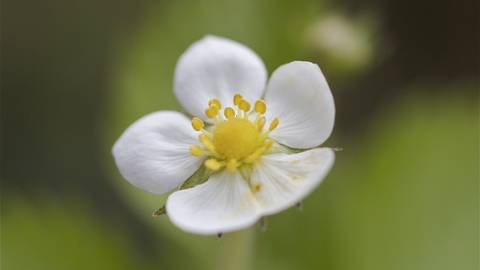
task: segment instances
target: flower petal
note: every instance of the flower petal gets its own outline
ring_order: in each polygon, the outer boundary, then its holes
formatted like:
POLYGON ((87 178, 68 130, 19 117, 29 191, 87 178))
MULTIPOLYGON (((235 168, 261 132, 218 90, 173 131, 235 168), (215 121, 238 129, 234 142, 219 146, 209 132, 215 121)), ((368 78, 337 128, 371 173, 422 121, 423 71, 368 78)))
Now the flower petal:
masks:
POLYGON ((190 121, 183 115, 177 112, 167 111, 161 111, 149 114, 139 119, 128 128, 117 141, 113 147, 112 152, 119 170, 125 179, 138 188, 154 193, 164 193, 180 185, 199 168, 204 159, 196 157, 191 154, 189 149, 191 145, 198 144, 197 133, 191 128, 190 121))
POLYGON ((190 189, 180 190, 173 193, 169 196, 166 206, 168 216, 175 225, 184 230, 189 232, 201 234, 214 234, 242 229, 253 224, 261 217, 258 205, 247 183, 242 177, 238 170, 232 173, 227 170, 211 176, 207 182, 190 189))
POLYGON ((304 149, 318 146, 324 142, 330 135, 334 126, 335 107, 332 95, 328 85, 322 73, 317 65, 307 62, 300 62, 296 61, 279 67, 272 75, 268 84, 266 92, 265 100, 268 106, 266 115, 267 119, 279 118, 279 124, 277 128, 271 132, 270 137, 281 143, 291 147, 304 149))
POLYGON ((237 93, 241 93, 247 100, 254 101, 261 97, 265 88, 267 77, 266 69, 261 59, 249 48, 239 43, 228 39, 212 36, 207 36, 190 46, 180 58, 175 69, 174 82, 174 91, 178 99, 185 109, 191 114, 201 118, 206 121, 211 122, 205 116, 205 110, 208 106, 208 102, 213 98, 219 99, 224 107, 233 106, 233 96, 237 93))
POLYGON ((331 168, 334 162, 334 152, 329 148, 318 148, 292 155, 282 154, 276 154, 263 156, 259 162, 255 162, 250 184, 251 188, 255 195, 264 215, 274 214, 292 206, 300 201, 315 189, 315 188, 324 178, 331 168))

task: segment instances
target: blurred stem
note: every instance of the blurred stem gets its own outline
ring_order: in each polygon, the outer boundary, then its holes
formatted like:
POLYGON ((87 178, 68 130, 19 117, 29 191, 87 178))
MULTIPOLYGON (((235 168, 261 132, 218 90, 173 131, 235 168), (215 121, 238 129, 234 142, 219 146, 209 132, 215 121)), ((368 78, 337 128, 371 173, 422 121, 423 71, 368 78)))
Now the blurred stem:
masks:
POLYGON ((254 244, 255 226, 251 226, 251 227, 243 230, 225 234, 220 240, 221 244, 220 250, 218 255, 217 268, 219 270, 227 269, 232 270, 240 270, 251 269, 251 262, 254 249, 254 244))

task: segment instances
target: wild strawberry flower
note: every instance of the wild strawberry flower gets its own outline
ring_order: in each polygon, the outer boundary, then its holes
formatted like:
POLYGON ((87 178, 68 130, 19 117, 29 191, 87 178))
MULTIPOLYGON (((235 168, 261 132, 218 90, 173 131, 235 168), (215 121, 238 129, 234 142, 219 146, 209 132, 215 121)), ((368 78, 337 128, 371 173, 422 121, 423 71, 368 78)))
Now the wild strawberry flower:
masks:
MULTIPOLYGON (((319 147, 330 135, 333 129, 335 110, 333 98, 328 85, 319 67, 313 63, 296 61, 281 66, 273 72, 267 85, 267 71, 262 61, 250 48, 231 40, 213 36, 206 36, 189 47, 176 64, 174 79, 174 93, 187 112, 194 117, 189 119, 184 114, 174 111, 160 111, 149 114, 136 121, 124 132, 115 144, 112 151, 117 165, 123 177, 136 187, 156 194, 165 193, 175 188, 181 187, 167 198, 166 211, 172 223, 185 231, 201 234, 214 234, 242 229, 253 224, 264 216, 275 214, 297 204, 321 182, 333 165, 334 153, 332 149, 319 147)), ((163 207, 157 213, 165 212, 163 207)))

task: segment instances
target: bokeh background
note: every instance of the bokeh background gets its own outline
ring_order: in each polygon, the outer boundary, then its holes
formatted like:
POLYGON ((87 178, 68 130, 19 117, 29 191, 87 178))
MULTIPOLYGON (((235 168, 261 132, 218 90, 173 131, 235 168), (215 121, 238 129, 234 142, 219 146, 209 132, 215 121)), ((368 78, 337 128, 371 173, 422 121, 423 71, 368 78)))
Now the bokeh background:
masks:
POLYGON ((1 185, 1 269, 229 269, 225 258, 236 257, 235 232, 221 238, 184 233, 171 225, 167 217, 152 218, 151 213, 165 203, 166 195, 152 195, 135 188, 122 179, 113 163, 109 149, 127 126, 140 117, 152 111, 181 108, 172 93, 173 72, 177 59, 190 44, 209 33, 236 40, 252 48, 264 61, 270 74, 280 65, 295 60, 318 62, 329 81, 337 107, 336 127, 326 146, 344 148, 337 155, 336 164, 323 183, 303 203, 303 210, 293 208, 268 218, 268 228, 263 233, 258 225, 251 229, 250 256, 241 257, 244 269, 478 269, 479 257, 479 10, 477 1, 391 0, 276 0, 185 0, 167 1, 137 0, 67 1, 53 0, 37 1, 18 0, 2 2, 1 185))

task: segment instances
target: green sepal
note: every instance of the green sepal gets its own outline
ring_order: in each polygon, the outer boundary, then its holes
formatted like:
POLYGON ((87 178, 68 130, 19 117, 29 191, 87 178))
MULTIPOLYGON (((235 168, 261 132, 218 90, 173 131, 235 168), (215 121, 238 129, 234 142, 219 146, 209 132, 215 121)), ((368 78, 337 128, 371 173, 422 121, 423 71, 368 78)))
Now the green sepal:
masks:
POLYGON ((163 206, 156 210, 152 215, 153 217, 157 217, 157 216, 166 214, 167 213, 166 210, 166 205, 163 205, 163 206))
POLYGON ((275 142, 274 143, 271 147, 265 154, 269 155, 270 154, 275 154, 279 153, 292 154, 300 153, 312 149, 304 149, 292 148, 282 144, 275 142))
POLYGON ((205 182, 209 179, 209 177, 218 171, 214 171, 207 168, 202 164, 202 166, 193 174, 180 186, 179 190, 181 190, 191 188, 201 184, 205 182))
MULTIPOLYGON (((206 168, 203 164, 199 169, 186 180, 179 188, 179 190, 188 189, 194 187, 203 183, 207 181, 211 175, 212 175, 217 172, 206 168)), ((163 205, 163 206, 156 210, 152 215, 154 217, 161 215, 167 214, 166 207, 166 205, 163 205)))

